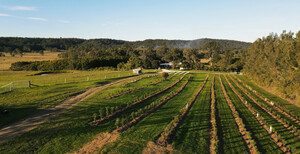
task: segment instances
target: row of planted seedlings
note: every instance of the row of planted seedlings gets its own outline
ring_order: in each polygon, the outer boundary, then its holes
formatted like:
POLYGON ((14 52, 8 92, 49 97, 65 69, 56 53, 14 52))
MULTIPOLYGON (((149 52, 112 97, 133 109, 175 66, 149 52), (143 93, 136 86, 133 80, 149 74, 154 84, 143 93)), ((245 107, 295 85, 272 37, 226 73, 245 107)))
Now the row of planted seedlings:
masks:
POLYGON ((292 112, 283 105, 282 104, 275 101, 272 101, 265 96, 264 96, 260 93, 255 90, 250 86, 248 85, 240 79, 233 75, 234 78, 251 92, 260 99, 267 103, 270 107, 271 106, 279 112, 283 114, 290 119, 299 125, 300 125, 300 115, 292 112))
MULTIPOLYGON (((269 135, 274 143, 279 147, 282 152, 288 152, 292 149, 291 148, 286 146, 286 144, 282 144, 287 142, 283 141, 285 140, 280 138, 280 134, 278 137, 278 135, 274 129, 272 131, 272 126, 265 120, 264 120, 263 116, 259 115, 259 113, 253 108, 251 104, 249 104, 245 98, 241 96, 231 83, 229 81, 226 76, 224 76, 226 81, 227 82, 230 88, 234 93, 247 109, 259 123, 262 127, 269 135)), ((244 117, 247 118, 251 118, 249 117, 244 117)), ((260 139, 259 137, 258 139, 260 139)))
POLYGON ((215 91, 214 86, 215 88, 215 74, 212 79, 211 92, 211 101, 210 112, 211 110, 210 116, 211 114, 210 120, 211 124, 210 137, 210 153, 215 154, 219 153, 218 152, 218 142, 219 144, 218 136, 217 132, 218 132, 217 128, 216 113, 216 106, 215 91))
POLYGON ((153 74, 155 75, 146 75, 141 77, 137 79, 134 79, 129 82, 124 83, 122 86, 124 87, 133 83, 140 81, 140 80, 152 77, 157 76, 157 74, 153 74))
POLYGON ((234 104, 231 101, 226 91, 221 79, 220 74, 219 76, 219 80, 221 87, 222 90, 225 97, 226 101, 232 112, 233 117, 234 116, 237 126, 238 124, 239 131, 243 138, 245 142, 246 142, 250 152, 251 153, 255 154, 260 153, 257 148, 256 143, 252 137, 250 132, 247 129, 246 131, 245 125, 242 119, 236 109, 234 104))
POLYGON ((242 136, 239 131, 239 129, 237 125, 231 110, 229 106, 228 105, 222 90, 221 85, 219 81, 219 76, 216 76, 215 88, 216 104, 216 116, 217 124, 218 131, 217 132, 219 141, 218 148, 219 153, 237 153, 241 152, 245 153, 249 153, 248 147, 242 136))
POLYGON ((186 86, 189 82, 191 78, 191 76, 189 76, 187 80, 178 90, 174 91, 171 92, 159 99, 147 105, 143 108, 141 108, 135 112, 132 112, 129 116, 121 118, 121 120, 116 119, 116 125, 117 129, 113 131, 118 132, 122 132, 126 130, 140 121, 150 115, 150 114, 154 112, 166 103, 171 99, 180 93, 186 86), (124 121, 126 122, 120 123, 118 122, 122 121, 120 122, 124 121), (127 120, 122 120, 125 119, 127 120))
MULTIPOLYGON (((151 85, 156 85, 160 83, 165 80, 165 79, 161 79, 157 81, 150 84, 151 85)), ((169 80, 173 78, 175 75, 176 74, 172 74, 172 75, 167 77, 166 79, 169 80)))
POLYGON ((291 129, 284 123, 280 119, 264 108, 253 98, 247 93, 246 93, 244 89, 238 85, 236 81, 231 78, 230 78, 234 85, 239 89, 242 96, 241 97, 244 103, 250 111, 254 113, 260 122, 261 124, 265 124, 263 126, 268 132, 271 136, 276 144, 280 147, 281 150, 287 153, 291 153, 289 152, 295 153, 297 150, 297 143, 300 143, 299 141, 300 141, 297 132, 295 135, 295 131, 291 129), (245 98, 249 98, 250 99, 250 103, 247 102, 245 98), (253 105, 249 104, 253 102, 253 105), (286 129, 290 131, 285 131, 286 129), (290 143, 289 145, 287 144, 290 143))
POLYGON ((204 87, 209 77, 209 74, 208 74, 205 79, 203 84, 194 94, 190 100, 188 100, 186 105, 180 110, 180 114, 176 115, 173 119, 164 129, 160 135, 156 142, 160 145, 167 146, 171 141, 174 136, 175 136, 176 132, 184 118, 187 114, 191 108, 193 104, 197 98, 204 87))
POLYGON ((264 103, 262 103, 256 99, 253 98, 250 93, 249 93, 242 87, 230 76, 230 78, 243 92, 244 93, 256 104, 261 108, 275 119, 281 124, 295 136, 297 136, 300 140, 300 129, 297 128, 297 125, 292 125, 293 122, 288 119, 284 116, 275 110, 271 107, 264 103))
POLYGON ((109 113, 106 112, 106 114, 101 114, 100 116, 100 110, 103 110, 101 111, 102 113, 104 109, 99 109, 99 119, 95 119, 96 116, 97 118, 97 113, 94 113, 94 120, 91 122, 89 123, 92 125, 98 125, 126 111, 143 102, 148 99, 157 95, 164 92, 165 91, 173 87, 182 80, 185 76, 185 75, 183 76, 172 84, 168 86, 161 90, 160 89, 157 91, 149 95, 145 95, 138 98, 132 103, 127 103, 127 105, 126 106, 118 107, 116 111, 114 107, 113 113, 111 109, 109 113))
POLYGON ((138 88, 134 88, 122 89, 116 92, 118 93, 114 94, 109 94, 109 96, 105 98, 108 99, 112 99, 123 95, 137 91, 143 88, 144 87, 140 87, 138 88))
POLYGON ((292 113, 288 113, 288 110, 284 107, 279 104, 281 103, 277 103, 273 101, 271 101, 266 97, 263 96, 258 92, 254 90, 248 85, 246 84, 235 76, 234 77, 235 79, 245 87, 251 92, 258 97, 258 98, 267 103, 267 105, 265 106, 271 107, 278 111, 280 113, 287 117, 286 118, 291 120, 296 124, 299 126, 300 126, 300 121, 298 119, 300 118, 299 115, 293 115, 292 113))
POLYGON ((145 85, 142 87, 137 87, 139 88, 133 87, 135 88, 129 87, 131 88, 122 89, 118 91, 116 92, 118 93, 109 94, 109 96, 105 99, 110 99, 114 98, 130 93, 135 92, 144 88, 145 87, 154 85, 158 85, 157 84, 162 82, 163 81, 165 80, 163 78, 159 78, 158 77, 157 75, 152 75, 151 77, 155 76, 153 77, 155 78, 152 78, 156 80, 158 78, 158 80, 158 81, 151 82, 149 85, 145 85))

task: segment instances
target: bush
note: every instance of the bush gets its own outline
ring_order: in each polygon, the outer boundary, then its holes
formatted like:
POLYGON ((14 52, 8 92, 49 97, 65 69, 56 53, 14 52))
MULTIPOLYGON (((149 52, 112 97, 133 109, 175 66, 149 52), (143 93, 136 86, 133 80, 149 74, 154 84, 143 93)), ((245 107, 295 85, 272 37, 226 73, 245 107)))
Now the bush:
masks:
POLYGON ((163 77, 166 81, 166 78, 170 75, 168 73, 164 72, 161 73, 161 77, 163 77))

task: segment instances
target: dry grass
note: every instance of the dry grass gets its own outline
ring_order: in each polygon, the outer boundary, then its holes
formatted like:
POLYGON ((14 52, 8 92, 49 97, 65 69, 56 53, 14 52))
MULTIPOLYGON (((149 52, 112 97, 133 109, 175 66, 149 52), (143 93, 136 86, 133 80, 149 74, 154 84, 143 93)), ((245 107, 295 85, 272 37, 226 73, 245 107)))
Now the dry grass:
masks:
POLYGON ((200 59, 200 62, 203 63, 209 63, 211 60, 211 58, 207 59, 200 59))
POLYGON ((20 57, 20 55, 15 55, 17 56, 13 57, 8 53, 5 53, 5 57, 0 57, 0 70, 8 70, 10 67, 12 63, 20 61, 35 61, 52 60, 59 59, 57 55, 61 52, 52 52, 46 51, 45 50, 44 55, 42 55, 38 53, 24 53, 23 57, 20 57))

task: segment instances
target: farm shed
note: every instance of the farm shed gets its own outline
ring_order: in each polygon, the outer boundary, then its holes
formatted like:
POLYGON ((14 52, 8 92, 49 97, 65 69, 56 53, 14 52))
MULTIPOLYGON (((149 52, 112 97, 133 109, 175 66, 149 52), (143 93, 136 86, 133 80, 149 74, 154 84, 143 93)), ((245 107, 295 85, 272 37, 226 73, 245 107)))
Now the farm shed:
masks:
POLYGON ((133 73, 135 74, 139 74, 143 72, 142 71, 141 68, 136 68, 138 69, 133 69, 133 73))

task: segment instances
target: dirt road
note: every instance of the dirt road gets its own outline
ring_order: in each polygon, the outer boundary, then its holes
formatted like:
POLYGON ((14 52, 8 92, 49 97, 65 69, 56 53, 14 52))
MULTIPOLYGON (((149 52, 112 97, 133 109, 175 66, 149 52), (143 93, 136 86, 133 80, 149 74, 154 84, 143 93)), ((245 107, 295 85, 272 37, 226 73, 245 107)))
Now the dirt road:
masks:
POLYGON ((6 142, 7 141, 17 136, 19 136, 26 132, 27 132, 35 128, 46 121, 50 118, 54 117, 60 114, 66 110, 71 108, 75 105, 84 100, 95 93, 96 93, 103 89, 113 85, 116 84, 129 80, 136 78, 141 76, 134 76, 136 77, 131 77, 115 81, 102 85, 90 88, 82 93, 75 96, 73 96, 69 98, 57 105, 53 107, 44 110, 35 114, 31 115, 31 116, 11 124, 5 127, 0 130, 0 143, 6 142))

